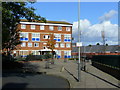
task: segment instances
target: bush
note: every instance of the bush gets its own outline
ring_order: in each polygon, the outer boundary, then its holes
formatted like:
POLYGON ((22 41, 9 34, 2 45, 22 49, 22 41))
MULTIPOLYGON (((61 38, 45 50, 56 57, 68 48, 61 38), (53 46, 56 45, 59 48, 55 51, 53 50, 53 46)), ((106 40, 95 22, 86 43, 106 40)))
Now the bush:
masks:
POLYGON ((52 58, 52 54, 48 53, 47 53, 43 56, 45 60, 46 59, 52 58))
POLYGON ((16 61, 25 61, 25 58, 24 58, 20 56, 17 56, 15 57, 16 61))
POLYGON ((26 61, 31 61, 38 60, 42 60, 43 59, 43 55, 28 55, 25 60, 26 61))
POLYGON ((78 58, 70 58, 67 60, 78 60, 78 58))

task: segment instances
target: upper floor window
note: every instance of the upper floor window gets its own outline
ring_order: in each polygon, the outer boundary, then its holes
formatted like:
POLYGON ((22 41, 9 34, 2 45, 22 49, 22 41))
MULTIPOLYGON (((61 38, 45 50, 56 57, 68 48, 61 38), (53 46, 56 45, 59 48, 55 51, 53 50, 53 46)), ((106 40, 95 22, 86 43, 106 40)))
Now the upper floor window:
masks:
POLYGON ((44 39, 50 39, 50 36, 48 35, 44 35, 44 39))
POLYGON ((54 30, 54 27, 53 26, 49 26, 49 30, 54 30))
POLYGON ((34 43, 34 47, 39 47, 39 43, 34 43))
POLYGON ((60 46, 59 45, 57 42, 55 45, 56 48, 60 46))
POLYGON ((70 31, 70 27, 66 27, 66 31, 70 31))
POLYGON ((32 33, 32 38, 35 37, 40 38, 40 33, 32 33))
POLYGON ((40 30, 44 30, 44 26, 40 26, 40 30))
POLYGON ((22 43, 21 46, 22 47, 26 47, 26 43, 22 43))
POLYGON ((31 29, 35 29, 35 25, 31 25, 31 29))
POLYGON ((28 33, 25 33, 21 32, 20 35, 20 40, 23 41, 28 41, 28 33))
POLYGON ((21 24, 21 29, 26 29, 26 25, 21 24))
POLYGON ((64 42, 71 42, 71 34, 65 34, 64 37, 64 42))
POLYGON ((62 27, 60 26, 58 26, 58 31, 62 31, 62 27))
POLYGON ((69 48, 70 48, 71 45, 70 44, 66 44, 66 47, 69 48))
POLYGON ((40 33, 32 33, 32 41, 40 41, 40 33))
POLYGON ((54 34, 55 36, 54 40, 56 40, 56 42, 61 42, 61 34, 54 34))
POLYGON ((60 48, 61 46, 63 49, 64 45, 65 44, 60 44, 60 48))
POLYGON ((32 47, 32 43, 28 43, 28 47, 32 47))

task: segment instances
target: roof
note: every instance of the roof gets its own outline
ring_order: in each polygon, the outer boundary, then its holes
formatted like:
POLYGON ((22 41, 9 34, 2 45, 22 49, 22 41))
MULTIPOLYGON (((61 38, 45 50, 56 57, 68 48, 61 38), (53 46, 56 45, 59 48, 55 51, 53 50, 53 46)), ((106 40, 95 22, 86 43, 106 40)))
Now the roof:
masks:
MULTIPOLYGON (((47 21, 45 22, 41 21, 37 21, 33 20, 32 22, 44 23, 48 23, 57 24, 62 24, 73 25, 73 24, 63 21, 47 21)), ((26 19, 21 19, 22 22, 30 22, 26 19)))
MULTIPOLYGON (((94 45, 90 46, 82 46, 81 48, 81 52, 90 53, 96 53, 94 52, 99 53, 100 53, 104 51, 104 46, 102 45, 94 45)), ((111 52, 115 52, 118 51, 119 52, 120 51, 120 47, 117 45, 110 45, 105 47, 105 51, 111 52)), ((78 52, 78 47, 72 47, 72 52, 78 52)))

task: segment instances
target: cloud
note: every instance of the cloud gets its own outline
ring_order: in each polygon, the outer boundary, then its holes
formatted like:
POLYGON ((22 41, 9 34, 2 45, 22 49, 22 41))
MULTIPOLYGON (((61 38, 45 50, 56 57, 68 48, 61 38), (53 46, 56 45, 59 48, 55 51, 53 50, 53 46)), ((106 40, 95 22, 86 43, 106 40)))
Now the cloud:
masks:
POLYGON ((100 22, 107 21, 108 21, 112 18, 117 14, 117 11, 113 10, 109 11, 109 12, 104 14, 103 16, 99 17, 100 22))
MULTIPOLYGON (((108 45, 113 44, 117 44, 118 38, 118 26, 117 24, 113 24, 109 21, 106 21, 102 23, 98 24, 91 25, 90 21, 86 19, 82 20, 80 20, 80 25, 82 34, 81 36, 81 40, 84 44, 88 45, 89 44, 97 44, 95 43, 100 42, 102 43, 101 31, 102 31, 104 27, 105 35, 106 39, 107 39, 106 43, 110 44, 108 45)), ((78 40, 78 22, 73 22, 73 33, 74 41, 72 42, 77 42, 78 40)))

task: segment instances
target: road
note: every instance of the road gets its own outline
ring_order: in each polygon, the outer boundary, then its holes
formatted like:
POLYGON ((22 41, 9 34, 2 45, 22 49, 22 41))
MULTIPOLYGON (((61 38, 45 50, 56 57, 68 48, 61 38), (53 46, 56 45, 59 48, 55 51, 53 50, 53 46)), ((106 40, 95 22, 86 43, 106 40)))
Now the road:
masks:
POLYGON ((24 90, 26 88, 69 88, 69 84, 67 80, 63 78, 51 75, 39 74, 30 74, 14 73, 4 73, 2 78, 3 82, 2 81, 2 86, 3 90, 5 88, 21 88, 21 90, 24 90))

